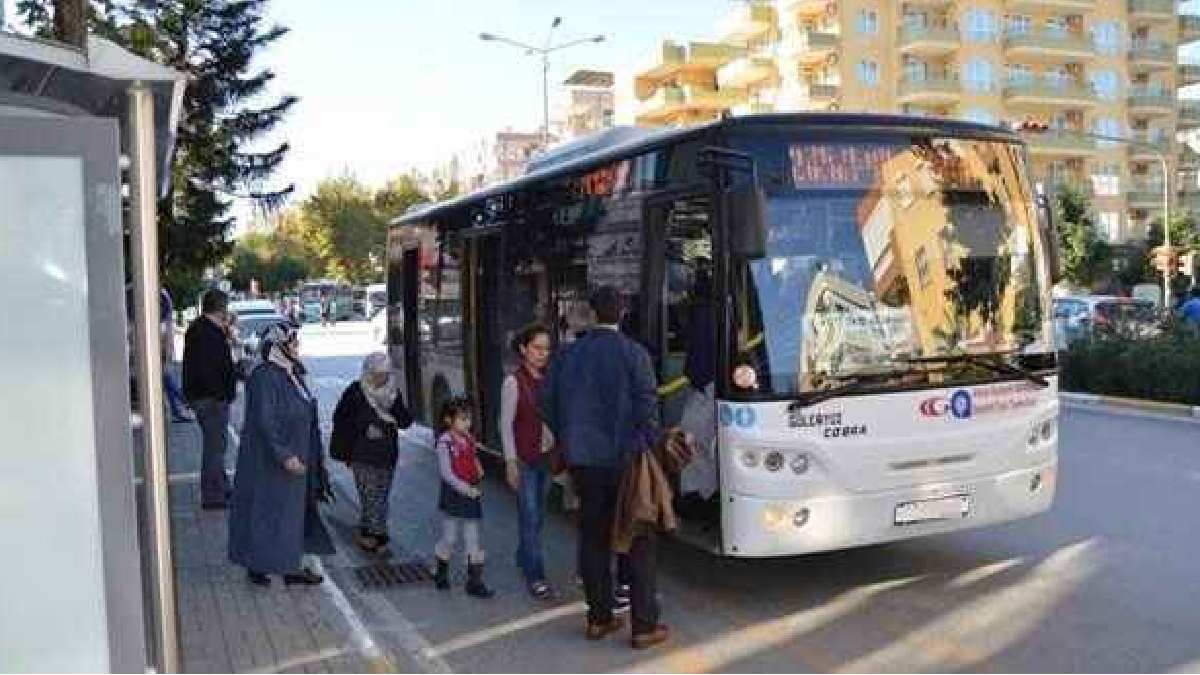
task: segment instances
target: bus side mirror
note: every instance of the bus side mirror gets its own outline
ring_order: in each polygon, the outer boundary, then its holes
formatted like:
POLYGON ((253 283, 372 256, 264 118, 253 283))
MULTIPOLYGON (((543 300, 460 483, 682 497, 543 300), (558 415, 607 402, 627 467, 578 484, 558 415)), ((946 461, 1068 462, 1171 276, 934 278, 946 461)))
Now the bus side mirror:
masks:
POLYGON ((755 187, 748 186, 743 188, 736 188, 726 194, 729 221, 726 225, 728 230, 729 243, 732 253, 744 259, 758 259, 766 256, 767 228, 765 217, 765 200, 762 190, 755 187))
POLYGON ((1038 224, 1046 246, 1047 260, 1050 269, 1051 283, 1056 285, 1062 278, 1061 253, 1060 239, 1055 220, 1052 200, 1046 195, 1037 196, 1038 224))

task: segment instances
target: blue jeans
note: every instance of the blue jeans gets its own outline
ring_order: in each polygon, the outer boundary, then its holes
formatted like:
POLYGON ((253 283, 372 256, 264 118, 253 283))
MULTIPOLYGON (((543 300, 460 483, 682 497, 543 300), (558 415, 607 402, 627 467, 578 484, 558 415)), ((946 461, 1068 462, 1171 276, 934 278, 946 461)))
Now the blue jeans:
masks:
POLYGON ((542 541, 541 537, 546 511, 545 496, 549 473, 547 463, 544 459, 531 466, 521 461, 520 484, 518 489, 519 543, 517 554, 517 563, 522 568, 526 581, 530 583, 544 580, 545 576, 542 541))
POLYGON ((173 417, 180 417, 186 410, 185 400, 181 390, 172 373, 164 367, 163 372, 163 385, 167 400, 173 417))

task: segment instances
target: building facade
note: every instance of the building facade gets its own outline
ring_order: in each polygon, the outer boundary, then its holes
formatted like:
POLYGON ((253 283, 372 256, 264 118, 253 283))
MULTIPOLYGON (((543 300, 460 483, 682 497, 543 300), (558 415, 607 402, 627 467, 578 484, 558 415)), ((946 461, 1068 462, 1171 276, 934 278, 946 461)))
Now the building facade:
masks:
POLYGON ((1145 238, 1149 221, 1161 216, 1165 179, 1174 204, 1200 207, 1196 155, 1177 138, 1200 127, 1200 101, 1180 100, 1180 89, 1200 82, 1200 64, 1180 62, 1177 47, 1200 39, 1200 18, 1173 0, 759 0, 740 3, 724 18, 713 43, 664 43, 650 65, 635 77, 639 124, 689 124, 734 115, 779 111, 830 110, 902 113, 960 118, 995 124, 1033 120, 1049 125, 1050 132, 1029 137, 1035 176, 1049 188, 1068 184, 1083 191, 1093 203, 1104 235, 1114 244, 1145 238), (1084 132, 1135 139, 1137 145, 1091 140, 1071 132, 1084 132), (1160 156, 1169 162, 1164 176, 1160 156))

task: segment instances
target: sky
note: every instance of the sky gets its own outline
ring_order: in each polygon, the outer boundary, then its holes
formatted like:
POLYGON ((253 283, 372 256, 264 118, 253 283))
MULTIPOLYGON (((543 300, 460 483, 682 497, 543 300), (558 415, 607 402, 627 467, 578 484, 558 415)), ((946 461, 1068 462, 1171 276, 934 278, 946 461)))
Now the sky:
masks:
POLYGON ((632 120, 632 73, 649 64, 661 39, 711 39, 734 0, 341 0, 274 0, 269 16, 292 31, 264 54, 260 63, 277 72, 273 90, 302 97, 281 131, 293 148, 278 177, 295 183, 300 198, 323 177, 348 171, 370 184, 379 184, 411 167, 426 170, 448 161, 451 155, 500 129, 537 130, 542 118, 540 59, 514 47, 479 40, 478 33, 489 32, 527 43, 544 45, 554 16, 564 18, 554 37, 555 44, 598 34, 606 36, 605 43, 580 45, 552 55, 550 75, 552 102, 556 87, 577 67, 613 70, 617 74, 618 122, 632 120))

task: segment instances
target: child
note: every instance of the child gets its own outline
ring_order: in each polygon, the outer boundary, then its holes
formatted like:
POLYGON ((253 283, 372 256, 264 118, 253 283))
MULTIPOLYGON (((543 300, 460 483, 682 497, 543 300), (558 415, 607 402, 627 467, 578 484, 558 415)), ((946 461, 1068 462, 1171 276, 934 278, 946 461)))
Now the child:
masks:
POLYGON ((481 518, 481 486, 483 470, 476 454, 476 442, 471 434, 472 414, 471 404, 465 397, 451 398, 444 404, 438 417, 439 435, 436 445, 441 481, 439 508, 443 513, 443 533, 435 548, 437 566, 434 580, 438 589, 445 590, 449 588, 449 559, 457 542, 459 530, 462 530, 467 559, 468 578, 465 588, 466 594, 480 598, 491 598, 495 593, 485 585, 482 577, 484 554, 479 542, 479 522, 481 518))

